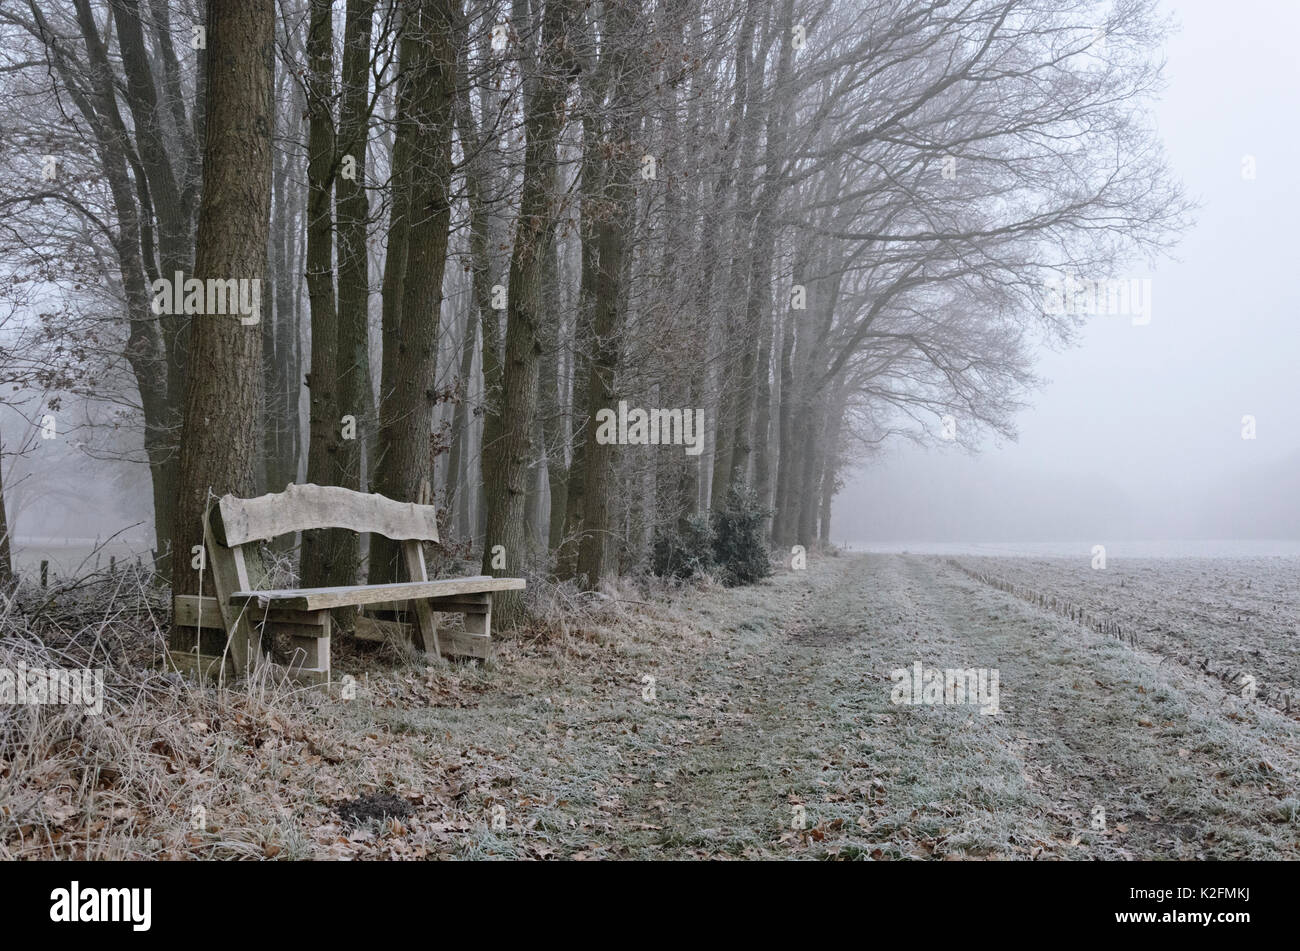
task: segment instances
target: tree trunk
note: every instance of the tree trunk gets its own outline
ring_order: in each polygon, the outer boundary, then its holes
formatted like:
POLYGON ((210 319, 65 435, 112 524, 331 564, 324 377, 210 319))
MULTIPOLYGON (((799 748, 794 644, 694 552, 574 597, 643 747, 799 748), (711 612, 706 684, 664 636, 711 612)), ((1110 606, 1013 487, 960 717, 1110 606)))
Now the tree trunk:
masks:
MULTIPOLYGON (((754 418, 751 456, 753 465, 755 490, 758 501, 766 513, 763 519, 762 538, 770 538, 771 524, 772 482, 771 411, 772 396, 771 369, 774 328, 769 286, 765 286, 762 323, 752 411, 754 418)), ((766 285, 770 285, 770 266, 766 285)))
POLYGON ((453 413, 451 443, 447 466, 447 480, 446 501, 461 541, 468 535, 468 506, 471 495, 465 474, 468 458, 467 446, 470 439, 469 394, 477 340, 476 308, 471 300, 465 309, 460 352, 461 357, 456 382, 458 397, 453 413))
POLYGON ((821 495, 819 515, 818 541, 823 550, 829 547, 831 543, 830 531, 831 515, 833 499, 839 488, 838 480, 840 463, 839 454, 839 443, 845 408, 842 393, 844 387, 836 387, 840 392, 833 401, 825 437, 825 453, 823 457, 823 468, 821 480, 821 495))
MULTIPOLYGON (((369 203, 366 192, 367 144, 369 109, 369 71, 375 0, 348 0, 344 38, 341 104, 337 152, 340 169, 334 178, 338 227, 337 401, 339 427, 343 416, 352 416, 351 426, 341 434, 334 482, 345 488, 363 492, 362 471, 365 436, 376 423, 369 374, 368 320, 369 304, 369 266, 367 242, 369 203)), ((351 531, 339 531, 334 536, 334 572, 328 584, 356 584, 359 565, 359 536, 351 531)), ((352 629, 355 610, 336 611, 336 621, 343 630, 352 629)))
MULTIPOLYGON (((180 140, 168 138, 158 102, 151 62, 144 40, 137 0, 122 0, 112 5, 113 23, 117 26, 119 50, 126 79, 125 98, 133 120, 135 149, 126 151, 140 199, 142 262, 150 282, 161 275, 172 280, 177 272, 188 275, 192 265, 194 216, 197 188, 181 189, 168 156, 169 147, 189 162, 176 164, 183 175, 198 179, 197 151, 193 149, 190 129, 179 123, 174 133, 180 140), (157 264, 155 268, 153 222, 157 221, 157 264)), ((173 471, 164 474, 164 481, 175 480, 176 451, 184 394, 191 318, 181 313, 158 317, 167 367, 163 383, 166 389, 166 466, 173 471)), ((77 0, 78 18, 92 63, 106 75, 111 75, 106 49, 100 38, 88 0, 77 0)), ((124 144, 131 142, 114 105, 108 114, 124 144)), ((161 512, 164 531, 170 532, 170 503, 161 512)))
POLYGON ((767 114, 763 186, 755 202, 749 261, 748 290, 743 321, 737 343, 744 347, 740 367, 733 384, 736 391, 727 398, 726 405, 733 415, 730 421, 720 415, 719 425, 728 424, 730 433, 725 444, 722 436, 718 441, 724 463, 721 469, 715 464, 715 480, 720 472, 725 482, 712 488, 715 506, 734 482, 748 479, 752 452, 754 417, 759 388, 759 373, 767 374, 770 352, 760 368, 759 350, 765 314, 770 313, 771 283, 780 198, 785 185, 783 170, 793 94, 791 78, 793 51, 790 35, 793 19, 793 0, 783 0, 776 29, 779 46, 777 69, 771 88, 772 103, 767 114))
MULTIPOLYGON (((306 278, 311 315, 311 337, 310 372, 307 383, 310 399, 307 482, 321 485, 336 484, 339 472, 338 461, 341 445, 341 425, 338 407, 338 321, 334 273, 333 182, 337 172, 333 113, 333 57, 332 0, 311 0, 311 13, 306 51, 309 71, 307 94, 310 122, 308 140, 308 184, 306 278)), ((325 586, 339 583, 339 529, 313 530, 303 534, 300 577, 304 586, 325 586)))
MULTIPOLYGON (((379 435, 373 477, 375 491, 384 492, 384 483, 381 476, 386 463, 386 430, 388 415, 398 411, 393 395, 398 383, 402 312, 410 220, 410 201, 412 162, 415 132, 410 128, 411 86, 421 59, 418 44, 409 36, 404 36, 400 47, 399 88, 394 118, 398 126, 392 150, 391 193, 382 292, 381 335, 381 382, 379 398, 379 435)), ((369 555, 369 583, 385 583, 397 580, 397 546, 381 536, 371 536, 369 555)), ((405 0, 406 18, 414 18, 412 0, 405 0)))
MULTIPOLYGON (((398 141, 408 140, 402 154, 409 167, 393 170, 406 181, 408 226, 405 242, 405 267, 400 281, 401 295, 399 328, 386 328, 385 346, 395 344, 391 383, 386 372, 381 405, 381 457, 376 474, 376 491, 395 500, 416 502, 424 482, 432 486, 431 435, 436 398, 434 386, 443 280, 451 212, 452 138, 457 59, 452 36, 458 10, 453 0, 409 0, 404 26, 402 58, 410 76, 399 98, 398 141)), ((371 581, 395 579, 396 544, 376 535, 371 544, 371 581)))
MULTIPOLYGON (((570 27, 578 11, 577 0, 547 0, 542 19, 539 58, 535 74, 525 84, 525 162, 519 215, 509 274, 505 358, 500 416, 502 427, 499 449, 485 463, 484 481, 488 510, 483 560, 483 573, 517 575, 522 569, 526 548, 525 506, 531 462, 542 333, 541 322, 555 317, 544 313, 544 277, 546 256, 551 255, 558 213, 554 166, 573 57, 568 48, 570 27), (505 570, 494 567, 494 551, 503 551, 505 570)), ((508 625, 520 619, 523 601, 518 592, 503 592, 494 602, 503 623, 508 625)))
MULTIPOLYGON (((560 332, 559 271, 556 245, 553 241, 545 262, 543 280, 543 306, 547 318, 543 323, 543 347, 541 371, 539 375, 538 416, 539 438, 537 495, 539 500, 538 524, 539 540, 548 550, 557 546, 562 532, 566 477, 561 394, 560 332), (544 517, 541 511, 540 498, 545 490, 551 507, 544 517)), ((553 182, 552 187, 558 189, 558 182, 553 182)))
POLYGON ((601 178, 605 206, 593 229, 596 248, 591 353, 587 386, 588 427, 583 492, 583 529, 579 542, 576 570, 577 579, 586 588, 596 588, 610 567, 608 544, 611 526, 615 447, 595 441, 595 419, 600 409, 618 410, 614 404, 620 345, 619 334, 623 320, 625 264, 635 205, 633 170, 638 157, 633 154, 634 112, 637 96, 630 70, 632 35, 640 15, 640 4, 634 1, 614 6, 608 13, 608 32, 620 44, 611 56, 610 75, 617 77, 609 111, 611 117, 605 141, 598 145, 606 159, 606 169, 601 178))
MULTIPOLYGON (((207 134, 204 146, 203 177, 194 273, 200 279, 244 279, 260 282, 265 278, 271 181, 274 55, 274 5, 272 0, 209 0, 207 24, 208 50, 212 65, 206 95, 207 134)), ((199 576, 192 566, 192 549, 201 543, 203 521, 209 496, 249 495, 255 487, 258 394, 261 386, 261 322, 245 326, 236 315, 205 315, 193 321, 180 460, 180 476, 173 541, 173 589, 178 594, 198 594, 199 576)))
MULTIPOLYGON (((273 182, 273 212, 270 257, 270 270, 273 287, 274 309, 273 327, 266 328, 263 333, 272 339, 273 363, 264 369, 268 387, 265 396, 265 485, 268 491, 278 492, 296 480, 298 452, 298 373, 296 340, 298 332, 298 317, 294 308, 294 273, 291 263, 292 233, 294 225, 288 185, 290 160, 287 150, 276 164, 273 182)), ((284 111, 286 118, 294 113, 295 103, 284 111)), ((293 544, 291 538, 277 541, 282 546, 293 544)), ((280 129, 282 133, 295 126, 280 129)))
POLYGON ((15 581, 12 564, 11 551, 11 541, 5 504, 3 477, 3 452, 0 446, 0 591, 7 593, 13 588, 15 581))
POLYGON ((593 345, 587 389, 589 428, 585 459, 583 531, 579 545, 576 575, 585 588, 595 588, 609 569, 607 545, 610 533, 611 504, 616 446, 597 442, 594 437, 595 420, 599 411, 606 408, 616 412, 615 376, 618 371, 621 282, 626 251, 625 221, 632 203, 631 169, 625 160, 611 162, 607 181, 610 213, 596 225, 598 260, 593 326, 593 345))
MULTIPOLYGON (((470 212, 470 261, 472 272, 472 297, 479 321, 483 408, 480 432, 480 466, 482 477, 475 485, 473 496, 479 516, 474 532, 477 537, 484 532, 487 506, 484 489, 488 473, 496 469, 502 434, 501 407, 503 372, 500 314, 492 305, 492 288, 498 281, 494 265, 492 221, 489 204, 497 179, 494 163, 498 153, 494 134, 485 128, 481 136, 476 133, 466 88, 459 97, 458 122, 472 154, 465 168, 467 198, 470 212)), ((487 114, 495 109, 496 100, 491 88, 482 91, 483 111, 487 114)))
MULTIPOLYGON (((797 311, 788 307, 782 318, 782 339, 779 363, 780 384, 779 388, 777 434, 778 439, 777 480, 773 506, 774 510, 771 527, 771 540, 775 546, 783 548, 793 545, 793 530, 788 517, 788 501, 794 468, 795 454, 794 448, 795 438, 794 426, 796 387, 793 364, 797 322, 800 314, 807 314, 806 309, 797 311)), ((792 272, 792 285, 804 286, 805 261, 797 257, 792 272)))
POLYGON ((571 400, 573 423, 571 437, 572 448, 566 485, 563 530, 556 558, 556 574, 562 581, 576 577, 579 547, 586 518, 586 475, 588 454, 594 449, 594 419, 591 415, 589 387, 593 352, 595 347, 594 314, 599 263, 596 234, 599 200, 603 192, 605 167, 600 157, 600 123, 595 104, 592 78, 584 79, 584 97, 587 103, 583 120, 583 156, 579 184, 581 199, 579 214, 580 270, 576 324, 574 332, 574 382, 571 400))

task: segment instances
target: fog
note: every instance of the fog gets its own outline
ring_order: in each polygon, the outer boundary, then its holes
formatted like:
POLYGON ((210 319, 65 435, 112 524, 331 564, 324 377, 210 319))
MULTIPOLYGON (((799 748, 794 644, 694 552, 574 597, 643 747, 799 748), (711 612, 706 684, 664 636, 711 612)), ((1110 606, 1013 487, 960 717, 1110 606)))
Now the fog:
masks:
POLYGON ((1046 380, 1019 417, 1016 443, 987 439, 974 456, 953 444, 920 446, 904 441, 889 444, 872 460, 849 475, 835 506, 832 535, 839 542, 1270 538, 1300 538, 1300 341, 1295 226, 1300 208, 1300 145, 1295 128, 1300 92, 1293 43, 1300 26, 1300 6, 1267 0, 1174 0, 1165 4, 1181 28, 1169 39, 1165 92, 1154 110, 1171 165, 1201 208, 1171 259, 1132 273, 1152 278, 1152 316, 1145 326, 1121 316, 1092 316, 1072 350, 1042 350, 1035 371, 1046 380), (1244 416, 1254 416, 1255 439, 1242 438, 1244 416), (1246 155, 1255 158, 1255 179, 1242 174, 1246 155))

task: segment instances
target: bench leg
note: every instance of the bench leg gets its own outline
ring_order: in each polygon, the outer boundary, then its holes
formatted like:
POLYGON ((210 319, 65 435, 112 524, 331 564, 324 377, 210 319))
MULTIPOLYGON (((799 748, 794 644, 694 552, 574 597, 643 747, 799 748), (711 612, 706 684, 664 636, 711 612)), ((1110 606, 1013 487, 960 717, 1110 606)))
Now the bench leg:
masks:
POLYGON ((289 639, 288 673, 292 678, 317 683, 328 681, 330 674, 330 647, 332 628, 331 616, 329 610, 305 611, 272 609, 265 612, 259 622, 265 649, 269 649, 271 632, 287 635, 289 639))
POLYGON ((491 626, 491 595, 485 591, 433 598, 427 602, 434 612, 457 613, 464 615, 463 632, 455 629, 446 630, 440 633, 440 646, 444 655, 470 658, 487 659, 489 655, 489 638, 491 626))
POLYGON ((491 595, 486 593, 469 597, 480 603, 482 607, 465 608, 463 627, 467 633, 483 636, 490 636, 491 622, 491 595))
MULTIPOLYGON (((416 646, 436 658, 441 658, 441 651, 438 641, 437 628, 434 612, 427 599, 418 599, 412 603, 417 619, 417 632, 421 642, 416 646)), ((402 547, 409 578, 414 582, 423 582, 428 580, 421 542, 417 540, 410 540, 402 542, 402 547)))
POLYGON ((441 653, 438 638, 436 621, 434 617, 434 613, 427 601, 422 599, 414 602, 413 606, 416 616, 417 623, 415 629, 419 643, 414 645, 432 657, 441 658, 441 653))
POLYGON ((217 541, 211 526, 210 511, 204 517, 204 541, 211 568, 210 576, 214 588, 223 625, 227 632, 229 656, 238 675, 246 675, 260 658, 252 641, 250 610, 229 605, 229 599, 233 592, 248 588, 246 567, 240 550, 226 547, 217 541))

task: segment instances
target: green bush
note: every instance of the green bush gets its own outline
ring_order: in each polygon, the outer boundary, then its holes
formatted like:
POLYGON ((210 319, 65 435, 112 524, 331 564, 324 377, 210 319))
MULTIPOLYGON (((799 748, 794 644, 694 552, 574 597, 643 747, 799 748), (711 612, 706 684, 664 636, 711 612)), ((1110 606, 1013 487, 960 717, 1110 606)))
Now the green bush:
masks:
POLYGON ((712 523, 713 539, 713 559, 719 570, 723 582, 729 586, 752 584, 771 574, 771 563, 763 535, 763 521, 769 513, 759 502, 755 492, 746 485, 735 485, 729 491, 723 507, 713 513, 712 523))
POLYGON ((690 517, 683 528, 676 530, 664 530, 656 537, 652 557, 652 570, 655 575, 683 580, 689 580, 713 569, 713 540, 711 523, 706 515, 696 515, 690 517))

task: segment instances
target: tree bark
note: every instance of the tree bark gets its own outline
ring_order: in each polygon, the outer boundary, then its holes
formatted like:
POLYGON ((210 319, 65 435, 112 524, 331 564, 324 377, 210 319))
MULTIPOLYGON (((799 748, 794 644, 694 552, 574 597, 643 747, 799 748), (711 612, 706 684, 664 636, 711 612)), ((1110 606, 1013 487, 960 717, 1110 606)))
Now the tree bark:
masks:
MULTIPOLYGON (((348 0, 344 37, 341 105, 337 149, 339 163, 350 159, 351 174, 335 173, 335 188, 338 242, 337 391, 339 417, 353 416, 353 430, 340 439, 334 483, 354 491, 363 491, 362 473, 365 436, 376 423, 370 380, 368 335, 369 293, 368 229, 369 203, 366 192, 367 142, 369 123, 369 72, 375 0, 348 0)), ((359 565, 359 536, 343 530, 334 536, 334 574, 328 584, 356 584, 359 565)), ((351 629, 353 611, 338 612, 335 619, 343 629, 351 629)))
MULTIPOLYGON (((480 130, 473 116, 468 83, 459 83, 457 94, 456 120, 467 155, 464 171, 470 219, 469 249, 473 306, 479 322, 481 376, 483 388, 481 422, 479 434, 479 464, 482 477, 471 488, 468 479, 460 491, 464 498, 466 515, 464 535, 480 537, 485 529, 486 504, 483 487, 487 472, 493 469, 495 454, 499 452, 501 431, 500 403, 503 369, 501 343, 500 314, 492 305, 492 288, 496 281, 492 218, 489 201, 497 183, 499 155, 495 124, 488 123, 480 130), (472 521, 467 517, 470 507, 476 510, 477 518, 472 521)), ((485 118, 494 115, 499 107, 496 92, 488 82, 479 88, 480 112, 485 118)), ((496 58, 489 43, 482 53, 490 68, 494 67, 496 58)), ((460 42, 462 70, 467 70, 467 43, 460 42)), ((473 463, 466 457, 465 467, 467 474, 473 463)))
MULTIPOLYGON (((342 445, 338 393, 338 318, 335 285, 333 184, 338 171, 333 113, 333 55, 332 0, 312 0, 306 52, 308 63, 307 97, 309 114, 306 278, 311 316, 310 372, 307 381, 310 398, 307 482, 322 485, 335 485, 339 472, 338 460, 342 445)), ((339 584, 340 530, 329 529, 303 533, 300 577, 305 587, 339 584)))
MULTIPOLYGON (((525 85, 525 162, 519 215, 509 274, 506 339, 501 414, 502 431, 499 448, 485 464, 484 480, 488 512, 482 571, 493 575, 517 575, 523 567, 526 550, 525 512, 529 466, 532 456, 543 320, 555 318, 544 313, 544 277, 546 256, 552 254, 559 198, 554 189, 556 152, 573 61, 568 46, 571 25, 578 12, 577 0, 548 0, 542 16, 538 70, 525 85), (494 551, 503 551, 505 570, 495 567, 494 551)), ((522 613, 522 599, 517 592, 503 592, 493 603, 504 625, 518 621, 522 613)))
POLYGON ((576 576, 582 586, 595 589, 611 567, 608 544, 611 532, 615 447, 595 441, 595 419, 601 408, 614 410, 620 351, 620 331, 623 320, 625 266, 635 204, 634 167, 640 158, 634 152, 636 90, 630 68, 633 36, 640 17, 640 2, 634 0, 613 6, 608 12, 608 34, 616 46, 600 66, 615 78, 605 139, 596 145, 606 162, 600 178, 604 200, 602 210, 593 227, 596 261, 594 278, 591 353, 587 380, 588 439, 584 455, 583 528, 578 545, 576 576))
POLYGON ((779 45, 777 69, 772 85, 771 103, 766 118, 766 140, 762 188, 754 203, 746 302, 743 321, 736 343, 744 348, 740 366, 733 383, 735 390, 724 402, 733 416, 728 420, 720 416, 718 424, 727 426, 730 431, 725 443, 720 436, 719 443, 724 464, 720 470, 715 464, 715 481, 720 473, 724 481, 720 486, 715 482, 712 495, 715 506, 726 497, 726 492, 736 481, 748 481, 753 445, 754 416, 759 390, 758 376, 769 372, 770 344, 767 358, 760 367, 760 342, 765 314, 770 313, 771 283, 780 198, 785 186, 783 171, 793 92, 791 78, 793 53, 790 37, 793 19, 793 0, 783 0, 776 25, 776 41, 779 45))
POLYGON ((556 556, 556 575, 563 581, 576 577, 579 547, 586 519, 586 476, 588 455, 593 451, 595 425, 591 415, 589 387, 594 346, 594 314, 599 263, 596 233, 599 203, 604 187, 605 166, 600 157, 601 125, 595 101, 594 79, 590 75, 584 79, 583 156, 579 182, 580 200, 579 218, 580 270, 576 324, 574 334, 574 382, 571 400, 573 417, 572 448, 565 490, 565 508, 562 536, 556 556))
MULTIPOLYGON (((436 397, 434 386, 443 279, 451 212, 452 137, 457 63, 453 40, 457 10, 454 0, 409 0, 404 25, 402 59, 410 68, 409 80, 399 99, 398 141, 408 141, 402 157, 409 167, 393 171, 405 179, 409 223, 405 241, 405 265, 401 281, 400 321, 397 328, 386 328, 385 345, 396 345, 391 385, 386 374, 381 406, 381 457, 376 474, 376 491, 398 501, 417 501, 423 482, 432 485, 431 435, 436 397)), ((396 544, 376 535, 371 548, 371 581, 395 579, 396 544)))
POLYGON ((0 591, 9 592, 14 585, 15 579, 13 571, 11 553, 11 542, 4 496, 3 463, 3 452, 0 446, 0 591))
POLYGON ((465 309, 460 350, 460 361, 456 383, 458 395, 453 414, 451 444, 447 465, 448 479, 446 498, 458 534, 462 540, 470 534, 468 512, 471 495, 466 474, 468 463, 467 447, 470 440, 469 393, 477 341, 476 308, 472 300, 465 309))
MULTIPOLYGON (((200 279, 244 279, 261 281, 265 278, 270 197, 273 111, 271 103, 274 71, 274 5, 272 0, 208 0, 207 37, 211 67, 206 95, 207 133, 204 146, 203 188, 198 221, 195 274, 200 279)), ((179 594, 198 594, 198 572, 192 568, 191 550, 200 543, 208 497, 231 493, 246 497, 255 487, 258 394, 261 386, 261 322, 245 326, 236 315, 205 315, 193 322, 180 459, 180 476, 173 541, 173 590, 179 594)))

